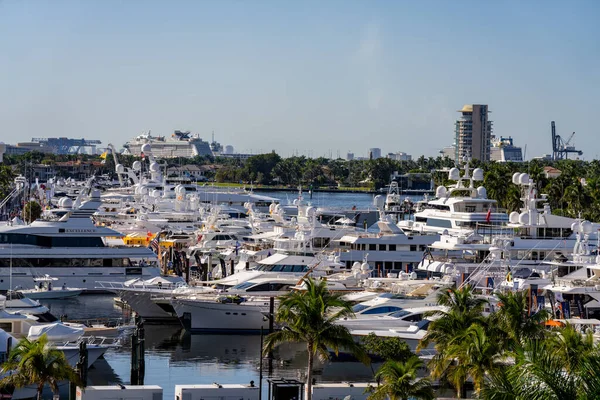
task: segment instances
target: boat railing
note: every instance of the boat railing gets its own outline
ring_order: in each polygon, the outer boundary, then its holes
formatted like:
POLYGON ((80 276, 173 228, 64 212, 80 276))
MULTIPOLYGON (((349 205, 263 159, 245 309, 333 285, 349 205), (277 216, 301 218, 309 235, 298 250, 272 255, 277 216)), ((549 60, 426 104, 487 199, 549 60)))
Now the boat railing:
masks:
POLYGON ((93 345, 100 346, 98 345, 113 347, 117 347, 121 345, 121 337, 115 337, 93 336, 85 336, 76 343, 84 342, 88 345, 93 345))
POLYGON ((117 347, 121 346, 121 337, 89 336, 84 336, 74 341, 67 341, 57 344, 60 346, 78 346, 82 343, 86 343, 86 345, 90 346, 98 346, 117 347))
POLYGON ((70 320, 66 322, 76 324, 81 324, 87 327, 91 328, 95 327, 116 328, 123 328, 134 327, 134 321, 132 318, 128 319, 122 318, 96 318, 92 319, 82 319, 70 320))
POLYGON ((185 287, 187 284, 180 282, 176 283, 154 284, 148 284, 144 282, 137 282, 131 285, 126 285, 122 282, 104 281, 96 281, 96 289, 117 290, 132 290, 139 289, 148 290, 146 289, 158 290, 171 291, 175 289, 185 287))
POLYGON ((600 281, 596 279, 591 280, 583 279, 565 279, 555 278, 553 285, 559 287, 585 287, 594 288, 594 290, 600 290, 600 281))

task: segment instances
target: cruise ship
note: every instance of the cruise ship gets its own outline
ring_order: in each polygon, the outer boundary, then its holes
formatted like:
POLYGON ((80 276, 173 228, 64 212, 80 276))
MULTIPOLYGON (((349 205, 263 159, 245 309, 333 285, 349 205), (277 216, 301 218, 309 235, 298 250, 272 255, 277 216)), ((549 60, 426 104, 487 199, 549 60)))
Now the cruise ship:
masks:
POLYGON ((209 143, 203 140, 197 135, 192 136, 190 131, 185 131, 175 130, 171 137, 159 136, 152 136, 150 130, 145 134, 137 136, 125 144, 126 154, 139 155, 143 153, 142 147, 146 144, 151 144, 154 157, 161 158, 192 157, 199 156, 212 156, 213 152, 209 143))
POLYGON ((490 156, 491 161, 502 162, 523 162, 523 152, 521 148, 514 145, 512 137, 504 138, 506 137, 500 137, 498 138, 492 135, 491 141, 490 156))
POLYGON ((87 290, 95 290, 97 280, 108 280, 122 282, 137 278, 142 279, 149 279, 160 275, 157 257, 152 250, 145 247, 126 247, 121 239, 124 235, 110 228, 95 225, 91 217, 101 204, 99 191, 93 190, 88 200, 80 203, 80 198, 74 202, 68 198, 63 198, 60 203, 61 208, 53 211, 52 219, 39 219, 27 225, 18 220, 0 227, 0 290, 4 291, 17 288, 30 289, 35 286, 35 278, 46 275, 56 278, 55 285, 57 291, 63 286, 83 288, 87 290))

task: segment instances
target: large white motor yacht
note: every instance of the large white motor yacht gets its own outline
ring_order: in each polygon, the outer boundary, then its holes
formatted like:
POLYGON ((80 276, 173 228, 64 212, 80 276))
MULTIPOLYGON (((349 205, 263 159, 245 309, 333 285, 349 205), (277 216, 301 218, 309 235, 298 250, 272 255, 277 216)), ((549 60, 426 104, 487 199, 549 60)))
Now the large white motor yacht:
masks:
POLYGON ((0 290, 8 290, 17 287, 24 289, 34 289, 35 278, 46 274, 58 279, 55 286, 77 287, 93 291, 98 280, 125 281, 135 277, 148 279, 160 275, 156 255, 146 247, 126 247, 122 240, 123 234, 109 228, 94 225, 91 216, 100 204, 99 191, 93 190, 89 200, 79 204, 79 199, 73 203, 68 197, 61 200, 62 209, 56 211, 55 215, 61 218, 53 220, 37 220, 27 225, 23 223, 0 226, 0 290))
POLYGON ((496 200, 487 198, 487 192, 484 186, 475 187, 477 183, 484 180, 484 171, 478 167, 471 172, 467 161, 462 177, 458 168, 453 168, 448 171, 449 179, 457 183, 448 187, 440 186, 436 189, 436 198, 419 204, 420 209, 414 214, 414 220, 402 220, 397 224, 404 230, 422 233, 438 233, 446 232, 453 234, 466 235, 475 230, 479 224, 504 225, 508 222, 508 215, 502 210, 498 209, 496 200))

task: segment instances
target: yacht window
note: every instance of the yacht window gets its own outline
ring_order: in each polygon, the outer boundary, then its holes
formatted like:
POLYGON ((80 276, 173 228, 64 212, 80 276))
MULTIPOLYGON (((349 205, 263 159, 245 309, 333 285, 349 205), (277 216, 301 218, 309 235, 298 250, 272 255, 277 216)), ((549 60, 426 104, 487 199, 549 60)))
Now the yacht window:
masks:
POLYGON ((396 246, 395 244, 391 244, 388 246, 388 250, 391 251, 396 251, 396 246))
POLYGON ((422 320, 422 314, 418 313, 419 314, 416 314, 409 316, 403 319, 406 321, 414 322, 418 322, 422 320))
POLYGON ((392 317, 399 318, 400 318, 410 314, 410 312, 406 310, 401 309, 401 310, 395 312, 389 315, 392 317))
POLYGON ((428 218, 427 223, 428 225, 436 227, 448 228, 452 228, 452 225, 450 220, 445 220, 433 218, 428 218))
POLYGON ((370 307, 370 306, 362 304, 355 304, 352 309, 354 313, 358 313, 370 307))
POLYGON ((12 332, 12 322, 4 322, 0 323, 0 329, 2 329, 4 331, 9 333, 12 332))
POLYGON ((255 284, 255 282, 249 281, 247 281, 234 286, 230 289, 233 291, 238 290, 243 290, 255 284))
POLYGON ((379 251, 386 251, 386 245, 384 244, 380 244, 379 247, 379 251))
POLYGON ((413 251, 417 251, 417 245, 410 245, 410 249, 411 253, 413 251))
POLYGON ((369 250, 374 251, 376 250, 377 246, 376 244, 369 244, 369 250))
POLYGON ((376 314, 389 313, 400 310, 401 309, 400 307, 392 306, 380 306, 382 307, 378 307, 372 308, 361 313, 365 315, 376 314))

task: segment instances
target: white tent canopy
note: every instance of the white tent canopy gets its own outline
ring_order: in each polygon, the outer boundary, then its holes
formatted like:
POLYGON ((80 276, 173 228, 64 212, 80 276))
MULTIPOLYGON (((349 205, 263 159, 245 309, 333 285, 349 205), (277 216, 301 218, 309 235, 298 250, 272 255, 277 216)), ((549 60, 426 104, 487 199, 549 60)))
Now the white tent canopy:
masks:
POLYGON ((29 330, 28 337, 31 340, 39 339, 42 335, 46 334, 49 341, 54 342, 76 341, 84 335, 84 328, 77 328, 64 325, 60 323, 51 323, 53 324, 31 326, 29 330))

